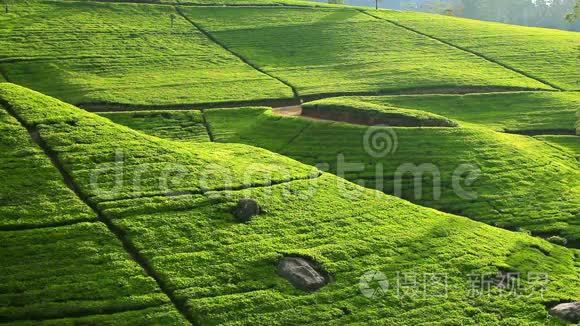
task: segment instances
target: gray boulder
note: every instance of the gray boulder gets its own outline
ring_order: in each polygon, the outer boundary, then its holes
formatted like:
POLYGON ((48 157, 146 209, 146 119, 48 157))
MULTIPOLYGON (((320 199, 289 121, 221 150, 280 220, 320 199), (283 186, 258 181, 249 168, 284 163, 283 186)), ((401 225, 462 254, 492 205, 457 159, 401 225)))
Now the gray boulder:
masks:
POLYGON ((236 219, 241 222, 247 222, 254 216, 260 214, 261 210, 260 206, 255 200, 251 199, 241 199, 234 210, 233 214, 236 219))
POLYGON ((572 302, 568 303, 563 303, 556 306, 550 309, 549 313, 553 316, 557 317, 563 320, 563 321, 567 321, 572 323, 576 323, 580 322, 580 302, 572 302))
POLYGON ((328 277, 324 274, 316 264, 306 259, 298 257, 285 257, 278 263, 278 274, 286 279, 294 286, 299 289, 306 291, 315 291, 326 285, 329 281, 328 277))

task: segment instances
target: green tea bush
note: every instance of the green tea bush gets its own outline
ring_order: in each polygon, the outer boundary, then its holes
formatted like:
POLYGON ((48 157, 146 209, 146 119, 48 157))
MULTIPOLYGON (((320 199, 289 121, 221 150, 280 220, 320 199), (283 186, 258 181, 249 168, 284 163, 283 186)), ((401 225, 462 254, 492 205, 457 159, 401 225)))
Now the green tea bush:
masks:
POLYGON ((0 229, 17 229, 27 227, 44 226, 82 221, 94 220, 96 216, 64 183, 60 174, 43 152, 32 140, 26 129, 14 118, 7 113, 0 100, 0 158, 0 214, 0 229))
POLYGON ((442 116, 423 111, 409 109, 405 109, 381 105, 345 98, 334 98, 305 103, 302 107, 302 115, 322 119, 369 125, 377 125, 379 124, 391 126, 422 127, 456 127, 457 123, 442 116))
MULTIPOLYGON (((112 233, 101 223, 82 223, 69 226, 18 231, 0 231, 1 248, 0 255, 3 263, 0 267, 0 279, 2 286, 0 314, 0 320, 4 322, 16 320, 62 318, 76 316, 105 314, 133 310, 142 310, 169 304, 169 300, 165 294, 161 292, 154 280, 145 274, 139 265, 133 261, 112 233)), ((111 319, 107 316, 101 317, 93 316, 94 322, 111 319)), ((180 320, 179 316, 174 315, 174 320, 180 320)))

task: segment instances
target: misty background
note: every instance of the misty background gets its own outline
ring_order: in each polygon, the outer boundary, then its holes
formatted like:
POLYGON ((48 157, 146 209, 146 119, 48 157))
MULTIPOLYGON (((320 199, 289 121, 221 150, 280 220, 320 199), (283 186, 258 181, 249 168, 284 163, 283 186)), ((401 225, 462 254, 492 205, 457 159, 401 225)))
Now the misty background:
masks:
MULTIPOLYGON (((578 19, 580 7, 580 0, 379 0, 377 5, 381 8, 427 12, 448 15, 512 24, 553 28, 567 30, 580 31, 580 23, 578 19)), ((375 0, 315 0, 313 1, 370 7, 375 7, 375 0)))

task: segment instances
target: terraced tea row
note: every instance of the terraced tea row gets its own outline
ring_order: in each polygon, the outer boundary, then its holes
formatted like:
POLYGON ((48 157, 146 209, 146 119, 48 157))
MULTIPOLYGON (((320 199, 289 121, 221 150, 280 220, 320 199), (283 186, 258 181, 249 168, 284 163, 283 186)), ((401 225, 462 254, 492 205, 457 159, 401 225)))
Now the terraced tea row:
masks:
POLYGON ((577 160, 580 160, 580 140, 578 136, 556 135, 545 135, 541 136, 537 136, 534 138, 545 141, 551 144, 559 146, 560 148, 564 148, 571 151, 571 152, 575 153, 577 160))
POLYGON ((381 124, 398 127, 456 127, 458 123, 443 116, 420 110, 401 108, 388 105, 376 104, 351 98, 343 97, 345 98, 333 98, 310 102, 303 104, 301 114, 304 116, 325 120, 349 122, 350 123, 366 125, 381 125, 381 124))
MULTIPOLYGON (((116 324, 129 321, 136 323, 150 322, 157 323, 185 324, 185 320, 159 288, 153 278, 149 277, 124 249, 119 241, 103 223, 97 221, 96 214, 77 197, 67 186, 58 170, 42 150, 32 140, 31 136, 42 143, 39 135, 33 132, 29 135, 26 129, 0 106, 0 148, 4 154, 0 162, 2 183, 0 189, 0 259, 3 263, 0 267, 0 322, 18 325, 76 325, 83 323, 116 324)), ((0 102, 12 111, 17 105, 0 96, 0 102)), ((44 107, 48 116, 51 108, 44 107)))
POLYGON ((170 6, 82 2, 31 1, 7 15, 0 16, 0 67, 8 80, 57 97, 72 103, 113 103, 129 105, 151 105, 246 101, 270 99, 287 99, 293 97, 291 89, 278 81, 257 71, 211 41, 184 19, 170 6))
POLYGON ((13 322, 20 321, 20 324, 44 323, 49 324, 76 324, 85 322, 110 323, 124 322, 127 317, 136 322, 159 322, 184 323, 183 317, 174 309, 166 295, 159 290, 155 281, 144 273, 138 264, 131 260, 118 241, 102 223, 83 223, 75 225, 19 231, 0 231, 1 248, 0 255, 3 263, 0 267, 0 322, 13 322))
MULTIPOLYGON (((215 107, 219 103, 252 103, 264 101, 290 101, 295 97, 289 84, 307 99, 332 94, 349 94, 383 92, 458 92, 502 89, 552 89, 548 85, 478 56, 350 8, 329 7, 323 8, 258 7, 230 8, 179 6, 180 10, 204 31, 197 30, 170 5, 50 1, 34 0, 0 17, 0 67, 6 79, 73 103, 100 109, 121 106, 184 106, 202 104, 215 107)), ((566 35, 559 44, 564 65, 537 63, 554 57, 545 53, 537 43, 553 35, 541 29, 529 29, 537 34, 527 44, 533 51, 538 47, 542 57, 526 54, 526 67, 538 68, 550 75, 562 75, 564 70, 574 73, 575 65, 570 65, 568 43, 574 44, 575 38, 566 35)), ((512 49, 508 45, 496 44, 494 50, 509 53, 512 49)), ((380 15, 397 15, 388 10, 380 15)))
POLYGON ((87 1, 110 2, 144 3, 145 4, 160 4, 179 5, 202 6, 231 6, 236 7, 259 6, 269 7, 272 6, 287 6, 310 7, 332 7, 333 5, 322 3, 308 1, 294 0, 76 0, 79 1, 87 1))
POLYGON ((317 165, 354 182, 392 194, 397 194, 414 202, 511 229, 521 228, 543 236, 560 235, 566 237, 572 246, 576 246, 580 232, 576 223, 579 204, 577 163, 572 152, 557 149, 542 142, 523 136, 502 134, 477 126, 457 128, 377 128, 272 115, 270 109, 260 108, 210 110, 205 113, 217 141, 249 144, 272 150, 311 165, 317 165))
MULTIPOLYGON (((105 200, 94 196, 97 207, 125 234, 171 292, 186 305, 190 317, 200 324, 357 323, 373 320, 387 324, 424 323, 444 320, 454 324, 476 320, 482 323, 556 323, 546 313, 544 304, 574 298, 577 287, 577 270, 573 251, 521 233, 515 233, 495 228, 460 217, 438 212, 368 189, 362 188, 328 173, 314 179, 306 178, 267 187, 255 187, 237 191, 210 191, 203 194, 183 194, 179 196, 144 196, 136 198, 105 200), (321 264, 332 276, 332 282, 316 292, 304 293, 276 274, 276 265, 283 256, 305 256, 321 264), (520 273, 521 295, 513 296, 492 277, 490 291, 472 296, 470 278, 472 274, 491 275, 507 271, 520 273), (416 275, 417 287, 412 285, 395 288, 383 288, 385 294, 373 296, 364 291, 365 275, 376 275, 380 272, 395 285, 402 275, 416 275), (232 209, 241 198, 253 198, 263 207, 262 213, 247 223, 238 223, 232 215, 232 209), (535 278, 536 272, 549 273, 549 281, 535 278)), ((96 163, 109 160, 108 151, 95 152, 96 146, 86 146, 87 139, 103 150, 108 145, 97 140, 114 131, 116 141, 133 153, 134 143, 144 144, 162 155, 168 146, 180 149, 165 158, 191 166, 198 160, 204 163, 209 151, 220 152, 227 145, 210 143, 188 147, 198 149, 195 161, 179 142, 163 141, 116 125, 97 116, 16 86, 3 84, 0 95, 26 124, 34 125, 48 145, 62 160, 81 189, 90 189, 89 180, 74 172, 79 169, 93 169, 96 163)), ((255 149, 251 155, 241 156, 235 164, 248 166, 278 156, 255 149)), ((295 161, 276 159, 276 164, 292 170, 305 168, 295 161)), ((231 163, 231 157, 217 155, 212 158, 214 164, 231 163)), ((148 151, 141 151, 133 157, 147 163, 148 151)), ((163 323, 178 323, 179 319, 166 315, 163 323)), ((131 185, 124 184, 121 193, 132 191, 131 185)), ((135 170, 137 166, 127 165, 126 170, 135 170)), ((87 243, 87 248, 104 246, 87 243)), ((35 242, 23 238, 19 243, 35 242)))
POLYGON ((451 323, 467 322, 473 319, 489 323, 498 323, 500 318, 516 323, 531 322, 547 322, 542 302, 556 298, 573 297, 575 287, 573 257, 569 251, 523 234, 504 231, 458 217, 439 213, 359 187, 330 175, 326 174, 316 180, 298 181, 282 185, 231 192, 208 193, 206 198, 162 198, 154 205, 153 198, 105 203, 103 208, 126 232, 169 284, 179 298, 186 301, 189 311, 200 324, 271 324, 352 323, 374 320, 387 324, 422 323, 445 320, 451 323), (331 273, 334 281, 317 292, 307 294, 297 289, 276 274, 275 267, 283 256, 311 257, 331 273), (514 298, 497 289, 484 297, 470 299, 469 274, 484 273, 494 275, 499 269, 522 272, 522 288, 528 295, 514 298), (362 275, 373 271, 383 273, 393 287, 383 288, 385 294, 367 298, 359 290, 362 275), (262 205, 264 212, 245 224, 237 223, 231 213, 239 198, 253 198, 262 205), (535 281, 527 276, 538 270, 550 270, 550 284, 543 300, 530 288, 535 281), (396 279, 404 273, 416 278, 416 285, 402 288, 397 292, 396 279), (139 209, 147 204, 147 212, 139 209))
POLYGON ((576 134, 576 127, 580 105, 580 93, 574 92, 522 92, 518 93, 502 93, 455 95, 418 95, 396 96, 372 96, 332 98, 311 103, 313 104, 338 103, 346 101, 359 101, 364 102, 358 109, 364 109, 369 106, 380 105, 408 109, 414 109, 435 114, 466 123, 480 124, 498 131, 504 131, 527 134, 561 134, 576 134))
POLYGON ((372 14, 432 36, 501 63, 511 68, 556 87, 566 90, 580 90, 580 72, 578 64, 578 49, 580 45, 580 35, 576 32, 518 26, 430 14, 400 11, 379 11, 372 14))

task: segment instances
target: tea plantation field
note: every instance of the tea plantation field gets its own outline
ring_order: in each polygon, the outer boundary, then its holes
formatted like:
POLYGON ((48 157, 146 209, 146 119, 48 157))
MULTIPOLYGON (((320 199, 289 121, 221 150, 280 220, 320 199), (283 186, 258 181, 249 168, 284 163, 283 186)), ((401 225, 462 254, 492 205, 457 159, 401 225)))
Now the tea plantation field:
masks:
POLYGON ((8 114, 0 101, 0 147, 2 154, 0 161, 0 175, 2 179, 0 186, 1 199, 0 214, 2 218, 0 222, 0 230, 6 230, 25 227, 94 220, 96 216, 70 191, 62 181, 60 175, 49 159, 32 141, 27 131, 19 124, 17 120, 8 114))
POLYGON ((517 26, 435 15, 396 11, 382 11, 373 14, 380 17, 460 47, 481 55, 492 60, 499 62, 525 74, 564 90, 580 90, 580 69, 578 63, 578 50, 580 46, 580 36, 575 32, 517 26))
POLYGON ((580 301, 580 101, 578 53, 580 41, 579 33, 500 24, 412 12, 380 10, 297 0, 25 0, 0 3, 0 325, 410 325, 568 325, 552 311, 558 305, 580 301))
POLYGON ((206 126, 204 124, 204 119, 200 111, 139 111, 137 112, 116 112, 100 113, 100 115, 105 117, 118 124, 123 125, 150 135, 174 140, 178 140, 188 142, 199 142, 210 141, 206 126))
MULTIPOLYGON (((291 100, 295 93, 308 99, 335 94, 444 91, 460 92, 513 89, 553 89, 554 83, 527 70, 541 69, 549 76, 578 76, 571 50, 578 41, 574 33, 565 34, 557 44, 562 44, 562 66, 542 62, 554 56, 544 54, 543 42, 554 33, 535 28, 524 46, 538 55, 526 52, 526 67, 513 71, 510 61, 501 57, 492 61, 392 23, 377 16, 361 12, 355 8, 274 6, 258 7, 226 7, 174 6, 163 4, 80 2, 31 0, 14 7, 9 13, 0 16, 0 67, 5 79, 88 108, 185 106, 195 104, 210 105, 291 100)), ((497 45, 497 50, 511 53, 512 49, 497 45)))
POLYGON ((354 182, 392 194, 396 193, 396 175, 401 172, 404 177, 399 185, 401 196, 414 202, 472 218, 509 229, 525 229, 541 235, 562 235, 577 247, 580 233, 578 227, 578 208, 580 204, 577 163, 574 152, 555 148, 543 142, 524 136, 503 134, 473 124, 457 128, 424 128, 402 127, 375 131, 383 136, 397 142, 396 148, 381 157, 373 157, 364 142, 368 127, 336 122, 309 120, 298 117, 283 117, 275 115, 267 108, 245 108, 236 110, 226 109, 216 109, 207 111, 206 115, 216 140, 223 142, 245 143, 272 150, 312 165, 319 165, 354 182), (479 177, 466 184, 465 192, 474 193, 475 198, 462 198, 453 189, 452 183, 454 174, 463 163, 469 166, 458 178, 462 183, 472 170, 479 177), (413 169, 427 163, 420 177, 422 187, 415 184, 413 169), (441 192, 434 191, 436 177, 440 178, 441 192))
MULTIPOLYGON (((546 305, 576 297, 578 285, 575 251, 520 232, 502 230, 462 217, 424 208, 385 194, 358 186, 328 173, 312 173, 311 167, 250 146, 204 143, 186 146, 183 142, 164 140, 135 131, 41 94, 10 84, 0 84, 0 98, 7 111, 32 132, 38 131, 39 143, 79 188, 79 197, 94 209, 101 221, 18 231, 1 231, 3 261, 15 261, 2 266, 2 321, 25 324, 32 319, 50 324, 106 323, 203 324, 236 324, 361 323, 371 320, 384 324, 420 324, 432 322, 496 324, 500 323, 559 324, 557 320, 546 315, 546 305), (116 144, 123 144, 125 158, 124 175, 134 175, 140 164, 155 170, 159 158, 183 167, 191 172, 185 182, 191 191, 168 195, 146 180, 141 186, 147 192, 136 192, 135 183, 117 183, 119 196, 106 197, 92 192, 95 180, 87 179, 83 172, 113 161, 116 144), (315 292, 302 292, 275 273, 280 257, 295 255, 316 260, 332 277, 330 284, 315 292), (513 297, 508 289, 497 285, 481 296, 472 296, 469 274, 507 272, 521 272, 520 295, 513 297), (394 287, 377 297, 360 295, 360 277, 370 271, 380 271, 393 283, 403 273, 416 276, 417 287, 408 282, 397 292, 394 287), (226 164, 233 169, 226 187, 200 190, 193 180, 199 180, 198 164, 226 164), (252 165, 263 162, 262 170, 271 168, 270 187, 265 184, 240 185, 236 165, 252 165), (263 212, 248 223, 238 223, 230 211, 239 198, 255 198, 263 207, 263 212), (123 244, 148 272, 145 276, 121 249, 113 235, 119 236, 123 244), (533 276, 537 270, 549 273, 549 282, 543 283, 533 276), (290 179, 282 179, 277 172, 285 168, 290 179), (49 288, 37 289, 40 284, 50 284, 49 288), (82 288, 74 287, 82 279, 82 288), (175 308, 167 305, 169 297, 175 308)), ((11 118, 1 122, 18 127, 11 118)))
POLYGON ((274 76, 286 81, 295 87, 300 95, 307 98, 336 93, 379 92, 403 90, 454 88, 531 88, 550 89, 551 87, 500 66, 431 39, 352 9, 347 10, 267 9, 268 14, 264 16, 264 9, 246 9, 241 11, 234 8, 182 8, 183 12, 222 43, 274 76))
POLYGON ((210 40, 179 15, 172 6, 141 5, 117 3, 30 1, 28 5, 21 4, 10 14, 0 16, 0 69, 8 80, 54 96, 72 103, 143 105, 152 105, 247 101, 253 100, 293 98, 291 88, 254 69, 210 40), (176 18, 171 27, 171 14, 176 18))

